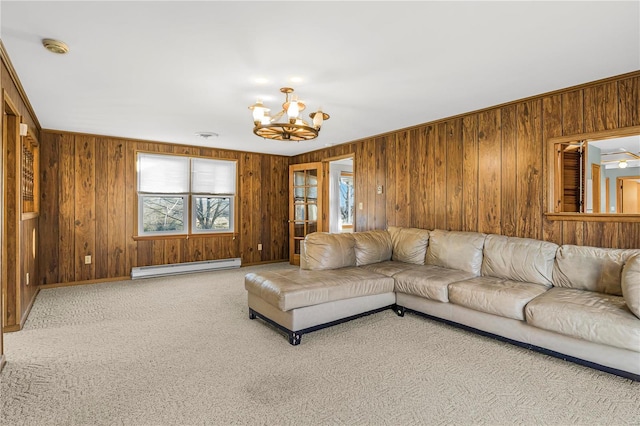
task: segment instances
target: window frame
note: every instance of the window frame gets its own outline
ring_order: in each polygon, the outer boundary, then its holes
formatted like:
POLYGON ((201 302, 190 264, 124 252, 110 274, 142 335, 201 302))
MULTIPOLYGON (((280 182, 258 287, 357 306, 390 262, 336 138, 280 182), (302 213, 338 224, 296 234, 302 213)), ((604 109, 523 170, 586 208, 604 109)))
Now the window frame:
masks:
POLYGON ((199 237, 210 236, 237 235, 236 225, 239 223, 237 219, 238 185, 238 160, 234 159, 178 154, 147 151, 135 151, 136 163, 135 183, 136 193, 136 233, 133 240, 176 238, 188 238, 192 236, 199 237), (143 192, 139 190, 140 177, 139 160, 141 154, 146 155, 174 157, 185 157, 189 159, 188 178, 188 193, 165 193, 143 192), (233 162, 235 170, 234 181, 236 191, 232 194, 213 194, 198 192, 190 192, 193 185, 192 159, 212 160, 233 162), (184 209, 184 231, 144 231, 143 226, 143 203, 144 197, 183 197, 184 209), (229 229, 217 230, 210 229, 200 230, 195 229, 196 223, 195 200, 202 197, 211 198, 229 198, 229 229))

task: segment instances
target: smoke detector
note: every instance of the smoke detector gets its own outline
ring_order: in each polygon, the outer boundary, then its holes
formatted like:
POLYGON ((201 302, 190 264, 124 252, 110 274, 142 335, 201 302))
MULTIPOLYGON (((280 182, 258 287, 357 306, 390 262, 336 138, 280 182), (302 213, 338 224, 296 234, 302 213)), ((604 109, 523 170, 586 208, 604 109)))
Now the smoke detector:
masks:
POLYGON ((58 40, 52 39, 42 39, 42 45, 48 50, 53 53, 60 54, 65 54, 69 52, 69 47, 63 42, 58 40))
POLYGON ((219 136, 219 134, 214 132, 196 132, 195 135, 206 140, 207 140, 210 138, 214 138, 219 136))

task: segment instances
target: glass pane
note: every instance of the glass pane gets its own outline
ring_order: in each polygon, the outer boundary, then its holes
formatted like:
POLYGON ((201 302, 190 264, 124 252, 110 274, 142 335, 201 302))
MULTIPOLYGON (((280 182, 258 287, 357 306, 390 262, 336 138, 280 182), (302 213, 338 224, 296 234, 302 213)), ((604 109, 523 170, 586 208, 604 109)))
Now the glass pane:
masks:
POLYGON ((304 222, 297 222, 295 223, 294 224, 294 237, 303 237, 305 236, 304 229, 304 222))
POLYGON ((294 186, 304 186, 305 184, 305 172, 303 171, 295 171, 294 174, 294 186))
POLYGON ((194 228, 198 231, 232 231, 232 211, 231 213, 232 199, 229 197, 202 197, 194 196, 194 228))
POLYGON ((316 204, 308 204, 307 206, 308 216, 307 220, 318 220, 318 208, 316 204))
POLYGON ((184 197, 158 196, 142 196, 142 212, 141 219, 144 232, 165 232, 169 231, 182 232, 186 229, 184 226, 185 222, 184 217, 185 214, 184 197))
POLYGON ((307 232, 309 233, 316 232, 317 230, 317 222, 309 222, 307 225, 307 232))
POLYGON ((295 239, 294 242, 294 247, 295 245, 294 252, 296 254, 300 254, 300 245, 302 240, 298 239, 295 239))
POLYGON ((295 207, 295 213, 294 220, 305 220, 305 205, 303 204, 296 204, 295 207))
POLYGON ((316 201, 318 196, 318 190, 317 186, 315 187, 310 187, 306 188, 306 192, 307 200, 310 201, 316 201))
POLYGON ((294 190, 294 201, 303 201, 304 199, 304 195, 305 189, 302 187, 295 187, 294 190))
POLYGON ((316 185, 317 187, 317 172, 316 168, 311 170, 307 170, 307 178, 306 185, 311 186, 316 185))

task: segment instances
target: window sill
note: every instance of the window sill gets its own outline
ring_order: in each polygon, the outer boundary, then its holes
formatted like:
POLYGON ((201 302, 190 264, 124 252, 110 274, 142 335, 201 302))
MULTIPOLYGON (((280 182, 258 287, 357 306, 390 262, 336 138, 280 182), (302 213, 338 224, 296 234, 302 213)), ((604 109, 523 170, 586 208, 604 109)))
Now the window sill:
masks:
POLYGON ((573 221, 596 222, 640 222, 640 214, 614 214, 592 213, 545 213, 545 217, 549 220, 554 221, 573 221))
POLYGON ((186 234, 161 235, 141 236, 132 236, 133 240, 138 241, 158 240, 183 239, 206 238, 216 237, 220 237, 235 238, 237 233, 231 232, 218 232, 216 233, 208 233, 186 234))

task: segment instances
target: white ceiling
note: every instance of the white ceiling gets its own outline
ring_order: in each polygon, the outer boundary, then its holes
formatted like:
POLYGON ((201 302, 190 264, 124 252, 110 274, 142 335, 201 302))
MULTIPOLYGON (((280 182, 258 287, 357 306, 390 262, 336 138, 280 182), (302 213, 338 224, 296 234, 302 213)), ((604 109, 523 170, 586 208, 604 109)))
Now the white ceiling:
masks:
POLYGON ((514 100, 640 69, 640 9, 638 1, 423 2, 311 2, 179 1, 41 2, 1 1, 1 38, 43 128, 288 155, 293 155, 514 100), (317 140, 306 142, 280 142, 254 137, 249 106, 260 96, 275 110, 283 100, 278 88, 291 85, 312 111, 320 106, 331 115, 317 140), (70 53, 61 57, 43 49, 41 38, 57 38, 69 44, 70 53), (199 130, 219 133, 219 137, 207 140, 194 136, 199 130), (256 83, 257 78, 266 79, 267 83, 256 83))

